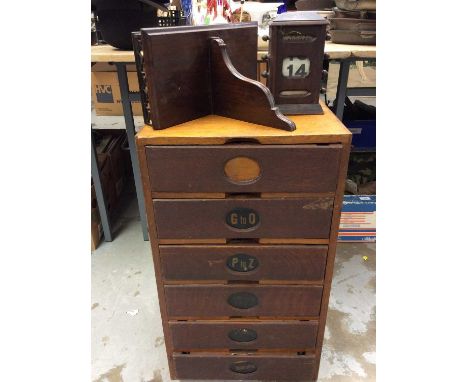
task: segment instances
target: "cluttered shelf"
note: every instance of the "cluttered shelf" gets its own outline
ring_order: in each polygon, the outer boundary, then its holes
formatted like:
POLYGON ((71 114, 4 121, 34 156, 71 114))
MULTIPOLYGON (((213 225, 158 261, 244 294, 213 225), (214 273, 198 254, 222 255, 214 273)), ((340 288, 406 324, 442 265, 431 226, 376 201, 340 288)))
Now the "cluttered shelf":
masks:
MULTIPOLYGON (((360 58, 367 59, 376 57, 376 46, 362 45, 354 45, 338 44, 330 42, 325 42, 325 54, 326 52, 331 60, 338 60, 350 58, 360 58)), ((91 47, 91 62, 135 62, 134 52, 131 50, 121 50, 108 45, 96 45, 91 47)), ((268 46, 266 42, 264 46, 260 45, 257 57, 258 60, 268 50, 268 46)))
MULTIPOLYGON (((93 77, 93 97, 96 114, 104 118, 123 114, 124 123, 129 139, 134 136, 136 128, 134 116, 140 119, 143 111, 140 101, 140 96, 135 65, 135 57, 131 42, 127 41, 125 46, 116 45, 112 40, 107 40, 112 44, 124 49, 118 49, 110 45, 92 45, 91 50, 91 58, 93 77)), ((310 59, 318 67, 317 63, 322 61, 322 52, 326 53, 328 59, 323 66, 321 79, 317 77, 318 82, 322 81, 327 93, 323 97, 326 105, 331 106, 334 114, 341 120, 345 111, 346 95, 374 95, 372 80, 369 87, 362 87, 362 81, 358 81, 357 88, 352 88, 353 84, 352 78, 348 81, 350 67, 357 68, 361 77, 365 78, 363 61, 370 61, 375 68, 376 47, 371 45, 358 45, 342 44, 322 41, 322 46, 316 53, 320 55, 320 59, 310 59), (323 71, 327 75, 329 68, 332 72, 339 64, 339 73, 335 70, 335 74, 323 76, 323 71), (335 93, 333 104, 327 100, 335 93)), ((275 66, 268 67, 265 58, 265 53, 271 54, 273 43, 267 39, 272 38, 255 27, 255 32, 251 37, 253 49, 249 50, 248 56, 253 58, 254 53, 257 57, 256 74, 254 69, 249 73, 248 78, 254 78, 268 86, 266 77, 280 75, 277 69, 275 73, 269 74, 268 69, 272 70, 275 66)), ((132 161, 140 211, 140 215, 144 216, 142 191, 139 179, 135 149, 130 145, 132 161)), ((320 108, 318 98, 313 102, 302 102, 313 105, 316 109, 320 108)), ((145 240, 147 237, 145 219, 141 219, 145 240)), ((286 84, 279 84, 277 89, 269 89, 276 93, 282 90, 286 84)), ((362 127, 358 124, 354 129, 354 134, 361 134, 362 127)), ((293 18, 300 13, 285 13, 293 18)), ((269 28, 272 36, 275 22, 269 28)), ((98 120, 108 127, 108 121, 98 120)), ((141 121, 137 121, 138 128, 142 125, 141 121)), ((350 115, 348 106, 347 116, 350 115)), ((177 28, 191 28, 178 26, 177 28)), ((276 53, 270 57, 277 57, 276 53)), ((326 113, 332 114, 328 109, 326 113)), ((314 88, 319 85, 315 83, 314 88)), ((242 67, 241 60, 239 64, 242 67)), ((275 19, 279 20, 280 16, 275 19)))

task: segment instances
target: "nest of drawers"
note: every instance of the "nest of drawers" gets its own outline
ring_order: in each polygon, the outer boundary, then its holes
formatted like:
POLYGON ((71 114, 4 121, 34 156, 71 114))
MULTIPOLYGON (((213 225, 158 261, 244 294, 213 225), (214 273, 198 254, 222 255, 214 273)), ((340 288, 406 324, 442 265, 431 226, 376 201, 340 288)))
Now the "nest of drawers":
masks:
POLYGON ((343 148, 341 144, 280 145, 235 144, 199 146, 144 146, 140 151, 140 160, 145 167, 143 174, 150 232, 171 376, 176 379, 309 380, 317 378, 332 269, 330 262, 330 240, 343 148))

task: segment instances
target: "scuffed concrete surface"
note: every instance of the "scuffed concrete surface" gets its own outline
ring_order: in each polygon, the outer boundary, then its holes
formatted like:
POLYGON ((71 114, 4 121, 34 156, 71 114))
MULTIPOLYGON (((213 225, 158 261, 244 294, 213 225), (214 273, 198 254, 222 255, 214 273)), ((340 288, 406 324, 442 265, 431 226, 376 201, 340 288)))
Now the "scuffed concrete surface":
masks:
POLYGON ((91 381, 98 382, 160 382, 165 381, 162 376, 168 376, 163 333, 160 315, 150 246, 149 242, 143 241, 140 222, 138 222, 136 200, 132 200, 121 215, 122 219, 116 225, 121 228, 112 243, 102 243, 92 255, 92 304, 91 308, 92 328, 92 372, 91 381))
MULTIPOLYGON (((116 225, 119 231, 112 243, 102 243, 92 255, 92 301, 90 306, 92 330, 92 382, 170 382, 154 275, 150 244, 143 241, 137 213, 136 200, 132 198, 121 214, 121 218, 116 225)), ((319 381, 349 382, 356 381, 375 381, 375 244, 348 244, 338 245, 333 284, 319 376, 319 381), (362 256, 368 256, 366 262, 362 256)))
POLYGON ((327 320, 319 377, 319 381, 375 381, 375 330, 376 310, 375 291, 376 285, 375 274, 375 244, 358 243, 358 244, 344 243, 338 245, 327 320))

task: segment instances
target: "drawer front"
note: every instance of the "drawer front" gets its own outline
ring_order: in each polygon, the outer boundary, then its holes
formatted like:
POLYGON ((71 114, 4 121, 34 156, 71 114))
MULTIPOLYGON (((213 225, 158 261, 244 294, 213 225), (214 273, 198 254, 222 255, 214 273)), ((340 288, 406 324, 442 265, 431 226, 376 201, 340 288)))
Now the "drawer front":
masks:
POLYGON ((337 184, 339 162, 342 145, 225 145, 223 146, 147 146, 146 151, 151 190, 155 192, 290 192, 335 192, 337 184))
POLYGON ((304 281, 322 281, 324 277, 328 247, 324 245, 231 245, 221 246, 213 245, 209 246, 193 245, 188 246, 170 245, 160 245, 159 250, 162 261, 162 276, 165 281, 232 280, 246 280, 255 281, 264 280, 279 281, 283 280, 304 281))
POLYGON ((309 380, 311 379, 316 366, 315 357, 311 355, 245 355, 173 354, 176 376, 177 379, 192 379, 259 380, 288 380, 292 381, 309 380))
POLYGON ((298 351, 315 348, 318 325, 317 321, 262 322, 246 321, 216 323, 210 322, 181 322, 175 321, 169 323, 174 351, 240 349, 289 349, 298 351))
POLYGON ((281 286, 251 285, 247 286, 229 285, 166 285, 164 289, 168 314, 169 318, 193 318, 246 317, 315 317, 319 316, 322 293, 322 286, 316 285, 301 285, 281 286))
POLYGON ((260 199, 256 198, 214 199, 198 199, 194 200, 174 199, 153 199, 158 234, 158 238, 163 239, 251 238, 316 238, 327 239, 329 236, 333 204, 333 197, 310 197, 308 198, 286 199, 260 199))

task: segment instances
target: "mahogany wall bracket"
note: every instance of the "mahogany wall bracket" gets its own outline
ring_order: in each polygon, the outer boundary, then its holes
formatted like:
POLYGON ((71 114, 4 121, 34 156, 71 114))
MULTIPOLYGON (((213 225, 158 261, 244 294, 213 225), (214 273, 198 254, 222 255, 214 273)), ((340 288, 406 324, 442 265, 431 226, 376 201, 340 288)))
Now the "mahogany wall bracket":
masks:
POLYGON ((273 95, 267 87, 255 80, 257 71, 257 23, 243 23, 200 27, 192 26, 142 29, 140 33, 134 33, 133 37, 136 62, 139 73, 140 90, 144 106, 145 122, 155 129, 163 129, 213 114, 289 131, 295 131, 295 124, 281 113, 275 105, 273 95))
POLYGON ((233 65, 229 56, 225 42, 220 38, 215 37, 210 39, 210 53, 211 89, 213 113, 218 115, 272 127, 288 131, 295 131, 295 124, 281 113, 274 103, 274 99, 271 92, 266 86, 259 82, 248 78, 239 73, 233 65))

